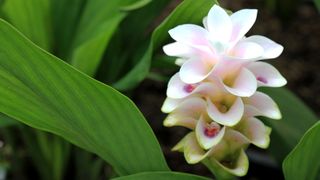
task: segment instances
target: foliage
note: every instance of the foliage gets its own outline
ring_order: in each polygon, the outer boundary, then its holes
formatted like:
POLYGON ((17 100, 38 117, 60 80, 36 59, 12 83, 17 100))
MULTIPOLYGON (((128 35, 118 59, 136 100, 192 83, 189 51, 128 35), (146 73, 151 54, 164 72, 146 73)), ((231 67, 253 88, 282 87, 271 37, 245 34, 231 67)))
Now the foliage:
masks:
MULTIPOLYGON (((133 89, 150 74, 150 67, 172 68, 172 59, 161 58, 160 48, 169 39, 167 31, 177 25, 185 23, 201 23, 202 18, 213 4, 218 3, 214 0, 185 0, 168 15, 166 11, 172 2, 168 0, 155 1, 145 0, 27 0, 0 0, 0 25, 0 136, 6 145, 0 148, 0 162, 2 170, 7 170, 12 179, 27 179, 30 168, 35 168, 38 173, 30 178, 38 177, 42 179, 87 179, 112 178, 116 180, 139 179, 207 179, 203 177, 170 171, 168 167, 156 137, 146 120, 133 102, 117 90, 126 91, 133 89), (158 58, 157 62, 151 60, 158 58), (29 167, 30 160, 33 164, 29 167)), ((279 105, 284 119, 278 122, 266 121, 273 127, 271 152, 280 162, 296 144, 306 130, 319 119, 303 103, 286 89, 264 90, 274 98, 279 105)), ((307 132, 299 144, 284 161, 284 171, 287 179, 291 179, 291 172, 299 172, 304 179, 309 172, 312 179, 318 165, 308 169, 318 146, 311 146, 319 133, 319 122, 307 132), (309 152, 307 157, 303 152, 309 152), (298 167, 303 164, 305 168, 298 167)), ((159 79, 168 78, 158 73, 150 75, 159 79)))
POLYGON ((283 169, 285 177, 288 180, 311 179, 317 179, 320 172, 320 161, 318 161, 320 148, 319 138, 320 136, 320 122, 318 122, 308 130, 301 139, 299 143, 290 153, 286 158, 283 163, 283 169))

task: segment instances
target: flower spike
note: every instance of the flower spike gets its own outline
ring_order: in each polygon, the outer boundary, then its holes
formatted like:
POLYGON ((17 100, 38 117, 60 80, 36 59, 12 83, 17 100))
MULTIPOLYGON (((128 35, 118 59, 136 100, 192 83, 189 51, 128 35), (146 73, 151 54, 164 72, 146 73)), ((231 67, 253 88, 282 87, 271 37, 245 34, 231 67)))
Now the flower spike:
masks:
POLYGON ((283 52, 283 47, 268 38, 258 35, 247 37, 245 35, 253 25, 257 16, 257 9, 246 9, 238 11, 230 15, 221 7, 214 5, 210 10, 207 17, 203 18, 204 27, 191 24, 179 25, 169 31, 170 36, 176 41, 163 47, 164 52, 168 55, 177 57, 176 64, 182 67, 169 81, 167 91, 167 98, 164 103, 161 110, 170 115, 163 121, 166 127, 181 126, 188 128, 190 132, 172 149, 184 153, 186 161, 190 164, 202 162, 210 169, 216 172, 238 176, 244 176, 248 170, 248 159, 244 150, 251 144, 261 148, 269 147, 271 129, 256 117, 263 116, 273 119, 281 119, 281 112, 270 96, 256 90, 261 86, 270 87, 280 87, 286 84, 286 80, 275 67, 261 60, 277 58, 283 52))

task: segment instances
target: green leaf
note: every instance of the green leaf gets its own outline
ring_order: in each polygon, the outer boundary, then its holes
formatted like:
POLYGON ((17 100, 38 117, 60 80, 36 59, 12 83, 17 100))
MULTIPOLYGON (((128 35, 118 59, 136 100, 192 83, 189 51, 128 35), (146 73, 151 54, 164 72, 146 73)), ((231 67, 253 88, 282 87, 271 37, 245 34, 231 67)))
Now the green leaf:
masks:
POLYGON ((59 135, 72 143, 98 155, 111 164, 120 175, 126 175, 146 171, 166 171, 168 168, 158 143, 150 127, 132 101, 112 88, 101 83, 83 74, 57 58, 49 54, 36 46, 17 32, 14 28, 4 21, 0 19, 0 112, 8 115, 32 127, 59 135))
POLYGON ((299 143, 291 152, 286 158, 283 163, 283 170, 286 180, 300 180, 304 179, 309 180, 316 180, 320 169, 319 153, 320 151, 320 143, 319 139, 320 135, 320 123, 319 121, 307 131, 302 138, 299 143))
POLYGON ((115 178, 113 180, 153 180, 210 180, 207 178, 203 177, 189 174, 176 172, 145 172, 143 173, 142 173, 126 176, 115 178))
POLYGON ((50 4, 51 10, 52 21, 54 40, 53 49, 53 53, 59 57, 65 60, 67 57, 71 48, 72 43, 77 26, 80 20, 81 15, 84 7, 87 0, 51 0, 51 6, 50 4))
POLYGON ((130 11, 138 9, 150 3, 152 0, 142 0, 138 1, 134 3, 130 4, 126 6, 122 6, 120 9, 123 11, 130 11))
POLYGON ((277 159, 281 163, 285 157, 295 146, 303 135, 305 131, 311 127, 318 119, 316 115, 297 97, 293 93, 288 90, 284 88, 263 88, 262 90, 273 98, 278 105, 281 111, 282 115, 282 120, 268 120, 267 124, 271 126, 272 128, 270 149, 272 153, 277 159))
POLYGON ((203 17, 207 14, 209 10, 213 5, 217 3, 215 0, 196 0, 198 1, 190 0, 184 0, 153 32, 149 46, 146 50, 146 52, 141 59, 135 66, 132 70, 128 72, 125 76, 116 83, 114 85, 115 88, 121 90, 125 90, 133 88, 140 82, 145 78, 148 73, 150 68, 153 51, 161 46, 168 37, 168 30, 178 25, 186 23, 197 23, 201 22, 203 17))
POLYGON ((142 8, 131 12, 120 25, 117 31, 112 38, 113 39, 109 42, 113 45, 108 47, 105 53, 104 58, 99 68, 96 78, 108 84, 113 84, 126 73, 133 68, 136 63, 141 59, 141 54, 144 54, 150 37, 151 32, 150 31, 154 25, 154 22, 160 15, 168 5, 169 0, 162 0, 160 1, 153 1, 147 5, 142 8))
POLYGON ((318 10, 319 12, 320 10, 320 0, 314 0, 314 2, 318 10))
POLYGON ((138 8, 149 3, 144 0, 127 0, 123 1, 115 0, 89 0, 86 4, 80 21, 78 25, 77 30, 72 47, 71 54, 69 58, 72 65, 92 77, 96 72, 102 58, 103 53, 107 46, 111 38, 117 29, 120 23, 126 16, 127 12, 119 10, 125 6, 127 10, 138 8))
POLYGON ((22 134, 22 138, 25 144, 25 148, 33 163, 41 178, 39 179, 54 180, 58 180, 63 179, 64 173, 66 169, 67 162, 69 161, 69 157, 71 144, 66 141, 60 137, 38 130, 28 127, 24 126, 20 126, 20 134, 22 134))
POLYGON ((17 121, 6 115, 2 113, 0 113, 0 128, 5 127, 11 126, 19 124, 17 121))
POLYGON ((20 31, 30 39, 36 44, 46 50, 51 50, 52 40, 51 27, 50 0, 6 0, 2 5, 1 10, 6 18, 6 20, 16 27, 20 31))

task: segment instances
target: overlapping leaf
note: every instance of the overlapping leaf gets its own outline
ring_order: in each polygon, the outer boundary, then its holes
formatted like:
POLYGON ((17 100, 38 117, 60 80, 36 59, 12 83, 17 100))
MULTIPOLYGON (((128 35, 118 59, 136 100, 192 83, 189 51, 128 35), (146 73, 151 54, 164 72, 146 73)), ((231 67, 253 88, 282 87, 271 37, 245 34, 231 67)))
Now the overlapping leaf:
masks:
POLYGON ((151 129, 140 112, 129 99, 113 89, 100 83, 81 73, 65 63, 37 47, 19 33, 12 26, 0 19, 0 112, 31 126, 43 130, 48 131, 61 136, 73 143, 87 150, 95 153, 110 163, 120 175, 132 174, 144 171, 166 171, 168 168, 164 159, 159 145, 151 129))
POLYGON ((4 17, 13 25, 36 44, 40 46, 46 50, 51 50, 52 40, 52 36, 51 32, 52 26, 51 22, 50 5, 50 0, 6 0, 1 4, 0 11, 2 11, 4 17))
POLYGON ((262 90, 271 96, 275 101, 278 105, 281 111, 282 115, 282 119, 279 121, 271 120, 266 122, 272 127, 271 139, 271 143, 270 150, 272 151, 272 155, 276 157, 279 162, 282 162, 284 158, 295 146, 303 135, 305 131, 311 127, 318 119, 314 113, 297 97, 293 93, 288 90, 284 88, 276 88, 274 89, 266 88, 262 90))
POLYGON ((320 146, 320 139, 319 141, 320 133, 320 122, 318 122, 308 130, 303 137, 299 143, 292 152, 288 155, 283 163, 283 169, 286 180, 300 180, 304 179, 309 180, 316 180, 317 176, 320 172, 320 162, 319 158, 320 146))
POLYGON ((135 175, 125 176, 112 179, 114 180, 154 180, 208 180, 208 178, 203 177, 184 173, 174 172, 143 172, 145 173, 133 174, 135 175))
POLYGON ((96 72, 101 60, 103 53, 107 46, 110 40, 120 23, 126 16, 129 10, 133 10, 141 7, 147 4, 150 0, 121 0, 123 1, 115 0, 91 0, 86 3, 78 25, 77 26, 77 30, 74 37, 70 54, 68 58, 71 64, 88 75, 93 76, 96 72))
POLYGON ((198 1, 190 0, 184 0, 162 23, 158 26, 152 34, 151 40, 149 45, 144 55, 142 56, 140 61, 122 78, 116 83, 114 85, 115 88, 122 90, 130 89, 134 87, 145 78, 149 71, 150 66, 153 52, 157 48, 164 43, 168 36, 168 30, 180 24, 189 23, 201 23, 202 19, 207 13, 212 6, 217 3, 215 0, 196 0, 198 1))

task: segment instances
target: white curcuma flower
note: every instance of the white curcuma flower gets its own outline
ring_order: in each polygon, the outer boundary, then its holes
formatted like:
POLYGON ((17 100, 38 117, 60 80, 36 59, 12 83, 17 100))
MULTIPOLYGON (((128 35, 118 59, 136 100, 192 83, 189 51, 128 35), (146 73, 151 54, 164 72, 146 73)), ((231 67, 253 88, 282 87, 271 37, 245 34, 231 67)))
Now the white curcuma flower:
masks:
POLYGON ((264 86, 279 87, 285 85, 286 81, 275 68, 262 62, 256 62, 259 60, 276 58, 284 51, 282 46, 265 37, 257 35, 246 37, 245 36, 256 20, 257 10, 253 9, 246 9, 238 11, 229 16, 221 7, 214 5, 209 12, 208 16, 204 18, 204 28, 198 25, 188 24, 180 25, 170 30, 169 34, 176 42, 164 46, 164 51, 167 55, 179 57, 175 63, 182 66, 180 70, 180 76, 182 81, 189 84, 197 83, 207 78, 216 79, 226 90, 235 95, 245 97, 251 96, 256 90, 257 86, 264 86), (263 72, 259 71, 263 68, 263 72))
POLYGON ((259 86, 280 87, 286 84, 285 78, 271 65, 260 60, 275 58, 279 56, 283 50, 282 46, 265 37, 257 35, 248 37, 244 36, 254 23, 257 15, 257 10, 247 9, 236 12, 230 16, 219 6, 214 5, 209 12, 208 16, 204 18, 204 28, 196 25, 188 24, 178 26, 170 30, 169 34, 176 42, 164 46, 164 52, 168 55, 177 57, 176 64, 181 66, 180 71, 173 76, 168 83, 167 96, 161 110, 169 114, 163 124, 168 127, 177 126, 187 127, 191 131, 172 149, 184 153, 186 161, 191 164, 202 162, 207 166, 215 171, 224 171, 234 175, 241 176, 245 175, 248 169, 248 159, 244 150, 251 144, 261 148, 269 147, 271 129, 257 118, 262 116, 274 119, 281 119, 281 114, 278 107, 271 97, 257 90, 259 86))

